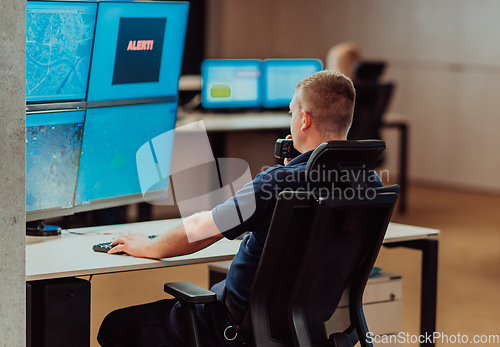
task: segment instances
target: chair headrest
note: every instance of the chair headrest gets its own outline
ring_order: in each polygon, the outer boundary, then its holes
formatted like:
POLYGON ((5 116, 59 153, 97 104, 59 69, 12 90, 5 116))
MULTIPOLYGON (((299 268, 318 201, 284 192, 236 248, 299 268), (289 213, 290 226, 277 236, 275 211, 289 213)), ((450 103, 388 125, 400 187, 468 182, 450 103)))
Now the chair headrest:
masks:
POLYGON ((385 69, 386 63, 381 61, 361 61, 356 67, 354 73, 354 77, 357 81, 365 83, 376 83, 379 79, 383 73, 385 69))
POLYGON ((347 183, 344 185, 353 187, 360 186, 366 189, 366 181, 367 175, 359 173, 365 172, 374 171, 377 160, 380 155, 386 148, 386 142, 379 140, 348 140, 346 141, 329 141, 321 143, 313 152, 308 161, 306 168, 306 176, 308 180, 315 182, 328 182, 347 183))

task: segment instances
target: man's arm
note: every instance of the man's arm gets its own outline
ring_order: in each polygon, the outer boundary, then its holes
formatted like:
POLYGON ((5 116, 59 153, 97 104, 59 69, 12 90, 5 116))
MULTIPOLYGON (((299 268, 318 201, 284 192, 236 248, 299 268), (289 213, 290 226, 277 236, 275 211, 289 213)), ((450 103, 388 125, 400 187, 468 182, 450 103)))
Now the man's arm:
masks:
POLYGON ((107 253, 125 252, 130 255, 140 257, 158 259, 165 258, 193 253, 204 248, 224 237, 219 231, 213 219, 211 211, 207 211, 198 213, 184 219, 182 224, 168 231, 154 239, 150 239, 146 236, 142 234, 124 235, 113 241, 112 246, 116 246, 107 253))

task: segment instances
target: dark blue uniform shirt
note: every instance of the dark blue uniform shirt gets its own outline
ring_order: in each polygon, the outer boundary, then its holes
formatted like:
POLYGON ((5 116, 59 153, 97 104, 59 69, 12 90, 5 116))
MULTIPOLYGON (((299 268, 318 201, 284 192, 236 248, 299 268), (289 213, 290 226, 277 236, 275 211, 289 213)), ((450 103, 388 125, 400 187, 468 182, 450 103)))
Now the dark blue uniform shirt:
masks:
MULTIPOLYGON (((224 203, 215 207, 212 212, 215 223, 226 238, 233 239, 245 232, 251 232, 242 242, 239 250, 232 262, 226 281, 226 291, 231 301, 241 309, 246 311, 254 277, 259 263, 277 199, 280 192, 284 190, 301 191, 313 191, 319 195, 323 195, 334 188, 333 183, 317 182, 307 182, 305 178, 305 170, 307 162, 313 151, 309 151, 296 157, 285 166, 277 165, 257 175, 253 181, 247 184, 231 198, 224 203), (248 217, 236 226, 228 225, 228 221, 234 221, 234 216, 235 205, 240 209, 240 216, 248 217), (242 212, 255 209, 253 214, 242 212)), ((384 185, 374 172, 372 176, 367 179, 370 187, 379 187, 384 185)))

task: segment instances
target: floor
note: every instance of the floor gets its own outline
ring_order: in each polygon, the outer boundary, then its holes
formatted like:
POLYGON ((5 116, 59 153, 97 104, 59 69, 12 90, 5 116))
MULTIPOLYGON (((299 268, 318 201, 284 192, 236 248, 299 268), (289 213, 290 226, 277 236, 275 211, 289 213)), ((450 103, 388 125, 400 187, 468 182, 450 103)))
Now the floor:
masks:
MULTIPOLYGON (((450 345, 454 337, 467 335, 470 341, 476 335, 500 335, 500 197, 412 186, 409 191, 408 212, 404 215, 395 214, 392 221, 396 222, 440 229, 439 248, 438 298, 437 331, 449 336, 449 343, 437 343, 438 347, 450 345)), ((196 266, 94 276, 92 280, 92 324, 93 346, 97 346, 95 338, 100 323, 107 312, 119 307, 165 298, 162 288, 164 282, 188 280, 204 286, 208 286, 208 272, 205 264, 196 266)), ((385 270, 398 273, 403 276, 403 332, 412 335, 419 335, 420 273, 420 251, 402 249, 382 249, 377 264, 385 270)), ((487 345, 500 345, 500 343, 492 343, 487 345)), ((157 210, 154 217, 159 217, 157 210)))
MULTIPOLYGON (((408 212, 404 215, 395 214, 392 220, 396 222, 440 229, 439 250, 437 332, 449 336, 448 343, 438 341, 437 346, 453 345, 454 336, 467 335, 469 342, 477 335, 500 335, 500 197, 414 186, 409 189, 408 212)), ((421 252, 407 249, 383 249, 376 264, 389 271, 403 275, 403 332, 413 335, 419 335, 420 273, 421 252)), ((500 345, 499 342, 485 345, 500 345)))

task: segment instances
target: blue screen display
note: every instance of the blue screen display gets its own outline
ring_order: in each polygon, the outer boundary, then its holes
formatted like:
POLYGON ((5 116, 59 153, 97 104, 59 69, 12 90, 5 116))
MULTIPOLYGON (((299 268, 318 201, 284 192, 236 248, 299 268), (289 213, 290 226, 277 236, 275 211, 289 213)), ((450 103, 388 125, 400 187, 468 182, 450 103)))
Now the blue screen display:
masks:
POLYGON ((322 70, 322 61, 315 59, 269 59, 264 62, 263 67, 263 77, 264 81, 263 90, 263 106, 267 108, 282 107, 287 107, 293 98, 295 87, 302 79, 309 75, 322 70))
POLYGON ((262 62, 259 60, 205 60, 202 64, 202 78, 203 82, 202 91, 202 104, 204 108, 261 107, 261 68, 262 62))
POLYGON ((130 3, 100 2, 97 22, 88 93, 88 101, 118 100, 123 99, 168 96, 176 96, 178 92, 178 86, 182 61, 189 6, 188 2, 156 3, 146 3, 136 2, 130 3))
POLYGON ((75 111, 73 112, 60 112, 41 114, 27 114, 26 119, 26 211, 30 211, 60 208, 69 208, 73 207, 79 160, 82 142, 85 111, 75 111))
POLYGON ((84 100, 86 94, 97 7, 97 3, 57 2, 49 2, 27 1, 26 32, 26 102, 44 101, 77 100, 84 100))
MULTIPOLYGON (((75 205, 85 205, 99 200, 141 194, 141 189, 136 162, 136 155, 139 149, 156 137, 175 128, 177 108, 177 103, 161 103, 140 105, 99 108, 87 110, 80 161, 76 194, 75 199, 75 205)), ((167 158, 157 158, 158 161, 170 163, 172 148, 161 151, 156 151, 157 157, 161 152, 167 158)))

